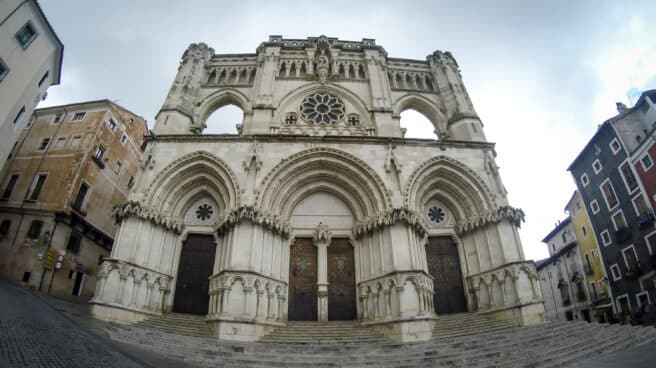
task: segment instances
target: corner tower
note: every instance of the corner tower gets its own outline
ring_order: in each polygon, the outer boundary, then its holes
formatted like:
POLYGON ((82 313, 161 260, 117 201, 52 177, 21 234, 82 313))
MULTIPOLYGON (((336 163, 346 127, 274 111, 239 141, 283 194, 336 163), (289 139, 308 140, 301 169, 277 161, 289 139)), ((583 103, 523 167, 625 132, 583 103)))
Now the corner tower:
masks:
POLYGON ((128 322, 171 311, 205 315, 216 336, 224 339, 253 340, 290 320, 357 320, 402 341, 427 339, 438 315, 459 312, 476 312, 526 325, 543 321, 542 297, 533 263, 525 261, 517 229, 524 216, 521 210, 509 206, 495 161, 494 145, 486 141, 481 123, 467 94, 455 59, 447 52, 435 51, 424 61, 391 58, 374 40, 346 41, 324 36, 293 40, 273 35, 252 54, 217 55, 205 44, 191 44, 184 54, 173 85, 156 119, 155 136, 148 141, 140 174, 129 201, 115 210, 116 220, 121 224, 110 259, 105 260, 92 311, 97 318, 128 322), (228 103, 238 105, 245 113, 236 135, 202 135, 208 115, 228 103), (404 139, 399 116, 405 109, 414 109, 425 115, 435 127, 436 139, 404 139))

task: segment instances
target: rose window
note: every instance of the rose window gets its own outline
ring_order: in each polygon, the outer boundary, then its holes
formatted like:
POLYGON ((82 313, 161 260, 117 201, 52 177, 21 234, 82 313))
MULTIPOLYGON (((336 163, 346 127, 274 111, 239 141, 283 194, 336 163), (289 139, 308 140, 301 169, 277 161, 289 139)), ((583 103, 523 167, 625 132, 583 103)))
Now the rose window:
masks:
POLYGON ((209 204, 202 204, 204 205, 200 205, 196 211, 196 216, 198 220, 204 221, 210 218, 212 215, 214 211, 213 206, 209 204))
POLYGON ((304 119, 309 122, 316 125, 324 125, 333 124, 342 119, 345 113, 344 105, 342 101, 338 98, 329 94, 322 94, 318 93, 305 98, 300 107, 300 111, 304 119))
POLYGON ((428 209, 428 216, 432 222, 438 224, 444 221, 445 215, 444 211, 440 208, 433 206, 428 209))

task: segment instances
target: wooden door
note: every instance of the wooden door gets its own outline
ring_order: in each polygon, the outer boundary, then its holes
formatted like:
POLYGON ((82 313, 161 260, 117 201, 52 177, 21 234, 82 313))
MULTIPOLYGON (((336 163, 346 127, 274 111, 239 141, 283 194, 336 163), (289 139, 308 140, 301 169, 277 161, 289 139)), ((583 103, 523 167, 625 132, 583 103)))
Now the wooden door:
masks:
POLYGON ((467 311, 458 252, 457 246, 448 235, 447 237, 430 237, 426 249, 429 273, 434 279, 434 300, 435 312, 438 314, 458 313, 467 311))
POLYGON ((176 286, 173 307, 173 311, 179 313, 206 315, 208 311, 209 297, 209 277, 212 275, 215 255, 216 246, 213 235, 199 234, 189 234, 182 248, 177 276, 176 286))
POLYGON ((288 320, 297 321, 317 321, 317 250, 310 238, 297 238, 290 250, 289 301, 288 320))
POLYGON ((333 239, 327 250, 328 294, 328 320, 354 320, 356 316, 355 270, 354 257, 354 251, 348 239, 333 239))

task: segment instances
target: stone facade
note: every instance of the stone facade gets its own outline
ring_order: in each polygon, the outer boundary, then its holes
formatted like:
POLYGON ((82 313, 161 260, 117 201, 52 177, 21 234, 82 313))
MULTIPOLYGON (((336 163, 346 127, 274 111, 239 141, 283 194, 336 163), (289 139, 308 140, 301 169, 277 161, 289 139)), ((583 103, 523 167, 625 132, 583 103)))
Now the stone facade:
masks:
POLYGON ((321 36, 295 40, 272 36, 252 54, 218 55, 205 44, 191 44, 183 55, 177 75, 156 120, 153 137, 148 139, 140 172, 128 202, 115 208, 115 218, 120 224, 112 254, 102 265, 91 312, 98 318, 129 323, 178 308, 182 302, 175 289, 195 287, 185 281, 189 274, 181 257, 191 250, 188 234, 211 236, 216 244, 208 287, 201 292, 210 294, 207 322, 218 338, 250 341, 291 319, 314 318, 320 320, 352 318, 405 342, 429 338, 435 314, 436 276, 430 273, 425 248, 429 237, 446 237, 444 250, 453 254, 448 276, 462 285, 452 295, 452 307, 460 294, 463 311, 478 312, 524 324, 543 322, 542 296, 533 262, 525 261, 517 228, 523 220, 523 211, 510 207, 494 159, 494 145, 486 141, 481 123, 465 90, 457 63, 449 52, 435 51, 425 61, 390 58, 374 40, 346 41, 321 36), (239 106, 245 114, 237 135, 201 135, 209 114, 228 103, 239 106), (403 139, 399 113, 412 108, 424 114, 434 125, 437 139, 403 139), (316 258, 289 251, 303 238, 312 240, 316 258), (347 305, 335 303, 335 295, 351 295, 357 311, 349 318, 347 305), (332 248, 336 239, 348 240, 353 252, 336 253, 332 248), (309 291, 301 279, 309 274, 315 283, 309 291), (307 303, 296 303, 307 297, 317 310, 302 310, 307 303))
POLYGON ((22 130, 17 145, 3 169, 0 202, 0 273, 13 280, 22 282, 27 286, 61 296, 73 296, 90 299, 94 292, 100 259, 109 255, 117 228, 111 215, 113 205, 125 202, 141 159, 141 146, 148 131, 144 119, 107 100, 100 100, 35 110, 34 121, 22 130), (67 253, 56 271, 44 268, 44 255, 48 248, 67 253))

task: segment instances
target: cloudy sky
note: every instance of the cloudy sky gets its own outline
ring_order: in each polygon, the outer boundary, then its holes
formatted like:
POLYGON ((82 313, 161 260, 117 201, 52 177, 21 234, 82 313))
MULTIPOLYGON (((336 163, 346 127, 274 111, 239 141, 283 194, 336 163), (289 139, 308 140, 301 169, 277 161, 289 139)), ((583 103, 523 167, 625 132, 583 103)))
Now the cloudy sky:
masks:
MULTIPOLYGON (((270 35, 298 38, 322 35, 350 40, 374 37, 390 56, 423 60, 434 50, 450 50, 458 60, 466 86, 485 127, 488 140, 497 143, 497 159, 512 205, 523 208, 527 215, 521 234, 527 258, 544 258, 548 253, 541 240, 565 214, 563 210, 575 187, 566 168, 603 121, 616 113, 615 101, 633 104, 629 90, 656 89, 656 8, 651 1, 441 1, 211 1, 135 1, 41 0, 40 4, 65 46, 62 85, 50 88, 48 98, 40 107, 105 98, 113 100, 147 119, 151 126, 175 75, 181 54, 191 42, 205 42, 219 53, 254 53, 256 47, 270 35)), ((414 124, 410 114, 403 119, 405 124, 414 124)), ((229 118, 233 127, 239 118, 229 118)))

